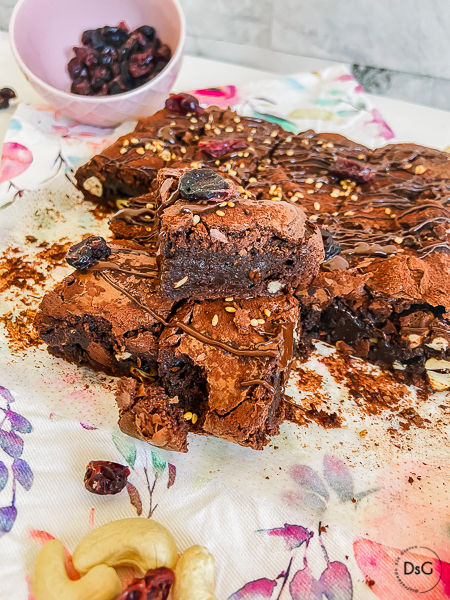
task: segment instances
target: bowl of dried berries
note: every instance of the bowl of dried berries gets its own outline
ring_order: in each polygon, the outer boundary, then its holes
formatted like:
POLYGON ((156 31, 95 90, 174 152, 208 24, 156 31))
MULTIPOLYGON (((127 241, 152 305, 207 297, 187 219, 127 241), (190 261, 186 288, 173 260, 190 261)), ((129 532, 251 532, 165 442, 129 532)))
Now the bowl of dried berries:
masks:
POLYGON ((178 74, 181 65, 185 34, 184 17, 178 0, 79 0, 75 1, 61 0, 55 3, 44 0, 18 0, 10 22, 10 41, 15 58, 30 83, 54 108, 74 120, 96 126, 113 126, 125 121, 147 116, 162 106, 178 74))

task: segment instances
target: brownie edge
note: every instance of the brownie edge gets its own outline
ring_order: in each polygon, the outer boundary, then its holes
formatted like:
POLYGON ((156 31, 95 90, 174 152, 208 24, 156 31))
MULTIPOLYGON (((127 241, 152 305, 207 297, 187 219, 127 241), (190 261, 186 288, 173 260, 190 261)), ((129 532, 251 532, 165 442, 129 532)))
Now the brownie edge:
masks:
POLYGON ((122 378, 118 383, 116 399, 119 410, 119 427, 126 434, 164 449, 182 452, 187 452, 187 438, 188 428, 187 423, 183 416, 183 410, 178 404, 178 399, 169 397, 158 384, 143 384, 132 378, 122 378))

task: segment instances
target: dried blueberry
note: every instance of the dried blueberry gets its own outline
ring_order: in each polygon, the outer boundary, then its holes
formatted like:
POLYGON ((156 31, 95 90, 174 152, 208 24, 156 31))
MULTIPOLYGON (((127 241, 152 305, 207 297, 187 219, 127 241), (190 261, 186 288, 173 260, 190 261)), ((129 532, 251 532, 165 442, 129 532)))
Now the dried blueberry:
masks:
POLYGON ((212 169, 204 168, 200 169, 194 169, 187 172, 179 179, 179 192, 182 197, 189 200, 203 200, 212 198, 221 197, 226 194, 229 187, 227 181, 212 169))
POLYGON ((338 158, 334 164, 330 168, 330 173, 342 179, 350 179, 360 183, 366 183, 370 181, 375 177, 375 173, 368 164, 357 161, 344 158, 338 158))
POLYGON ((325 261, 326 261, 339 254, 340 254, 341 250, 340 244, 334 239, 332 235, 329 231, 325 229, 321 229, 321 233, 325 252, 325 261))
POLYGON ((118 27, 105 26, 103 29, 103 38, 106 43, 110 45, 115 47, 119 47, 125 43, 130 35, 122 28, 118 27))
POLYGON ((91 36, 91 43, 90 45, 95 49, 101 51, 107 44, 106 45, 105 40, 103 34, 103 28, 98 28, 94 30, 93 29, 91 36))
POLYGON ((153 57, 151 48, 148 52, 136 53, 130 55, 129 62, 129 72, 133 78, 138 78, 149 74, 153 69, 153 57))
POLYGON ((89 237, 70 247, 66 256, 66 260, 68 264, 79 270, 83 270, 88 268, 97 262, 110 256, 111 252, 104 238, 97 236, 89 236, 89 237))
POLYGON ((173 113, 180 114, 184 115, 190 112, 195 113, 203 112, 201 108, 200 108, 198 99, 191 95, 184 93, 171 95, 167 98, 165 102, 165 106, 167 110, 173 113))
POLYGON ((174 582, 174 573, 169 567, 161 567, 147 571, 144 577, 139 579, 134 579, 127 587, 116 600, 167 600, 170 590, 174 582))
POLYGON ((99 53, 99 64, 106 66, 110 66, 114 62, 118 60, 119 56, 117 49, 111 46, 107 46, 99 53))
POLYGON ((227 139, 223 139, 217 140, 213 139, 208 141, 200 141, 198 145, 202 152, 214 158, 219 158, 231 152, 241 150, 247 148, 247 143, 245 139, 236 138, 236 139, 229 138, 227 139))
POLYGON ((106 461, 90 461, 86 468, 86 472, 84 478, 84 483, 87 490, 98 495, 109 495, 116 494, 123 490, 127 483, 127 479, 130 473, 130 469, 126 466, 117 463, 106 461))
POLYGON ((156 33, 154 28, 150 26, 146 25, 145 25, 136 29, 135 31, 141 33, 146 37, 148 41, 153 42, 155 38, 156 33))

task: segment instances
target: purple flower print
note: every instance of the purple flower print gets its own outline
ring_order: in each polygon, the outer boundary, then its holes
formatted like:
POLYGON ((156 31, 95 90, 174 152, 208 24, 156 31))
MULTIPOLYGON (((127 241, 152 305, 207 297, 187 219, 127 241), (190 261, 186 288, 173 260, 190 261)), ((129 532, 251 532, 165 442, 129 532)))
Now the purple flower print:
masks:
POLYGON ((11 481, 12 498, 11 503, 0 508, 0 537, 11 530, 17 518, 16 497, 18 483, 26 492, 31 489, 33 482, 33 473, 29 465, 21 456, 23 452, 24 442, 20 434, 29 434, 32 430, 32 425, 26 418, 11 409, 11 405, 15 400, 9 390, 0 385, 0 400, 5 402, 6 406, 0 406, 0 447, 7 456, 13 460, 9 468, 4 461, 0 460, 0 491, 5 495, 7 483, 11 481))

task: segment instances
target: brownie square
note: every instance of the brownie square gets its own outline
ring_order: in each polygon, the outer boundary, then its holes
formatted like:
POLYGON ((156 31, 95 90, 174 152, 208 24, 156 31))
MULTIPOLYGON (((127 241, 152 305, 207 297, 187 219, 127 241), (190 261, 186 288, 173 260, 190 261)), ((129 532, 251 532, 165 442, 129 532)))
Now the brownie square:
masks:
POLYGON ((289 203, 263 199, 257 200, 238 192, 230 181, 223 179, 221 185, 226 186, 217 197, 205 201, 193 199, 183 199, 183 180, 187 177, 196 176, 211 170, 202 170, 185 172, 180 180, 179 199, 160 213, 159 245, 162 293, 173 299, 187 298, 208 299, 235 295, 241 297, 276 294, 281 290, 290 290, 307 287, 316 273, 323 258, 323 247, 320 231, 307 221, 305 214, 299 207, 289 203))
POLYGON ((189 430, 188 422, 184 417, 184 411, 180 406, 177 398, 171 398, 167 395, 162 387, 155 383, 141 383, 131 378, 123 378, 118 383, 116 398, 119 410, 119 427, 125 433, 137 439, 141 439, 161 448, 183 452, 187 452, 187 435, 189 430))
POLYGON ((262 448, 268 441, 269 436, 277 433, 284 414, 283 391, 289 373, 295 342, 298 336, 299 303, 291 296, 282 296, 241 300, 211 300, 200 302, 188 302, 177 311, 160 338, 159 369, 162 384, 169 396, 178 398, 193 433, 215 436, 257 449, 262 448))
POLYGON ((151 290, 151 279, 142 276, 154 267, 154 258, 143 249, 128 242, 113 241, 109 243, 112 253, 104 266, 95 265, 85 271, 76 271, 68 276, 51 291, 45 295, 36 318, 36 326, 42 340, 46 342, 51 353, 81 365, 85 365, 114 374, 134 374, 146 377, 156 374, 157 340, 163 325, 152 313, 156 313, 164 319, 169 316, 174 302, 151 290), (128 294, 139 300, 139 306, 128 294))

